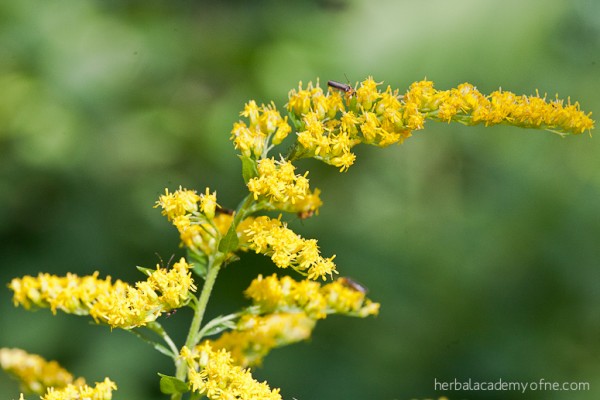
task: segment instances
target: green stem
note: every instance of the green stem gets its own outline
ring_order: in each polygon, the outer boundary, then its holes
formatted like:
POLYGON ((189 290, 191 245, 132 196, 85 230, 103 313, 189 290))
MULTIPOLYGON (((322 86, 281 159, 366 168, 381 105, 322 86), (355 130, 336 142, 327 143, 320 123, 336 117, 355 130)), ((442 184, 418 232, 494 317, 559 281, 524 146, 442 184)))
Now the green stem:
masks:
POLYGON ((209 260, 208 272, 206 278, 202 291, 199 297, 196 312, 192 321, 185 345, 190 348, 198 344, 198 341, 201 339, 198 334, 200 330, 201 325, 208 302, 219 271, 225 256, 218 252, 217 255, 213 261, 209 260))
POLYGON ((253 210, 254 199, 252 194, 248 194, 242 201, 238 206, 234 215, 234 218, 232 222, 232 226, 237 227, 243 218, 245 218, 248 212, 252 212, 253 210))
MULTIPOLYGON (((209 258, 208 272, 196 306, 194 316, 192 320, 185 344, 185 346, 191 349, 197 344, 199 339, 198 335, 210 296, 213 288, 224 257, 222 253, 217 253, 217 256, 209 258)), ((187 370, 187 365, 180 360, 177 361, 176 377, 184 382, 187 370)), ((173 395, 171 399, 176 400, 180 398, 180 395, 173 395)))
MULTIPOLYGON (((185 346, 191 349, 202 339, 201 330, 202 322, 211 293, 220 269, 227 255, 222 252, 217 251, 214 255, 209 256, 205 281, 197 301, 194 314, 185 343, 185 346)), ((254 200, 252 195, 248 195, 239 205, 232 222, 232 227, 237 227, 246 214, 252 207, 254 200)), ((176 377, 182 381, 186 382, 187 364, 178 358, 176 362, 176 377)), ((176 393, 171 396, 171 400, 181 400, 181 393, 176 393)))

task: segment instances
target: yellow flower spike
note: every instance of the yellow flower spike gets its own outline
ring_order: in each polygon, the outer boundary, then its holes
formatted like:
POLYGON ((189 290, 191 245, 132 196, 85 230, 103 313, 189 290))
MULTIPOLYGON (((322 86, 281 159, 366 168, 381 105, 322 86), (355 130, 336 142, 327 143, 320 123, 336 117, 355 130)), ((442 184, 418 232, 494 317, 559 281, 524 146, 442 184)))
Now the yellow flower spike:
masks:
POLYGON ((266 382, 260 383, 253 378, 250 372, 234 364, 231 354, 224 349, 214 350, 210 343, 207 341, 191 350, 184 346, 180 354, 188 366, 187 376, 193 391, 205 395, 209 400, 242 399, 281 400, 281 396, 278 389, 271 390, 266 382))
POLYGON ((83 277, 68 273, 66 277, 60 277, 40 272, 37 277, 27 276, 20 278, 14 278, 8 286, 13 292, 13 301, 15 306, 21 305, 28 310, 35 307, 44 308, 50 308, 55 315, 57 310, 72 314, 81 315, 88 314, 91 303, 102 293, 112 290, 111 278, 98 279, 98 271, 92 275, 83 277))
POLYGON ((363 317, 378 314, 379 305, 366 298, 366 293, 347 284, 348 278, 340 278, 331 283, 323 285, 309 280, 297 281, 288 276, 280 278, 274 275, 264 278, 260 274, 243 293, 252 300, 253 304, 260 307, 261 312, 274 313, 283 311, 292 312, 303 312, 313 319, 323 319, 329 314, 335 313, 352 316, 363 317))
POLYGON ((279 278, 274 274, 263 279, 262 274, 255 278, 243 294, 252 300, 254 305, 259 305, 262 312, 276 312, 282 310, 290 310, 301 311, 305 313, 313 319, 321 319, 326 317, 327 304, 320 292, 321 284, 310 280, 296 281, 288 276, 279 278))
POLYGON ((487 125, 504 124, 520 127, 548 130, 562 135, 577 134, 593 129, 594 125, 591 115, 581 112, 578 102, 572 105, 568 99, 566 105, 559 99, 549 102, 539 96, 518 96, 513 93, 500 90, 485 97, 472 84, 464 83, 455 88, 444 91, 436 90, 432 81, 425 80, 413 83, 403 96, 389 86, 383 91, 378 89, 379 83, 369 76, 355 91, 351 86, 337 83, 334 89, 330 88, 324 99, 319 87, 313 89, 312 82, 308 85, 314 95, 304 92, 290 91, 289 111, 294 114, 294 121, 301 121, 298 127, 298 147, 293 154, 293 158, 312 157, 340 168, 343 173, 355 162, 355 155, 350 151, 358 142, 382 147, 402 143, 415 130, 423 129, 425 120, 429 119, 473 125, 480 123, 487 125), (345 101, 340 105, 342 94, 345 101))
POLYGON ((74 400, 78 399, 93 400, 112 400, 112 391, 117 389, 117 385, 108 378, 107 378, 102 382, 97 382, 94 388, 86 385, 77 386, 75 385, 69 385, 61 389, 49 388, 47 394, 41 397, 41 400, 74 400))
POLYGON ((375 303, 366 298, 366 293, 354 285, 348 284, 348 278, 340 278, 335 281, 322 287, 321 292, 325 298, 329 308, 335 312, 342 314, 355 315, 363 318, 370 315, 377 315, 380 307, 379 303, 375 303))
POLYGON ((246 315, 241 318, 237 325, 237 330, 222 334, 220 338, 210 342, 215 349, 225 349, 230 353, 234 362, 238 365, 243 367, 261 365, 263 358, 274 348, 280 347, 309 339, 317 321, 302 312, 287 313, 283 312, 262 316, 246 315))
POLYGON ((90 311, 90 315, 97 321, 106 323, 114 328, 129 329, 145 325, 155 320, 164 312, 181 307, 187 303, 191 292, 195 291, 196 287, 191 277, 190 266, 182 257, 169 271, 159 267, 151 274, 145 282, 138 282, 135 288, 123 283, 117 282, 113 290, 100 295, 90 311))
POLYGON ((288 276, 278 277, 274 274, 267 277, 259 275, 244 292, 246 296, 251 299, 254 307, 240 318, 233 331, 222 334, 220 338, 211 341, 211 346, 228 350, 237 364, 244 366, 260 365, 261 361, 272 349, 308 339, 318 320, 335 313, 358 317, 365 317, 378 314, 379 305, 366 298, 365 292, 346 283, 349 279, 341 278, 332 283, 324 285, 308 280, 296 281, 288 276))
POLYGON ((135 287, 118 280, 112 284, 110 277, 99 279, 97 274, 82 277, 72 274, 63 277, 41 274, 36 277, 27 276, 13 279, 9 286, 14 292, 13 300, 15 304, 30 308, 34 307, 49 308, 55 313, 60 310, 66 313, 81 315, 91 315, 95 321, 105 323, 111 326, 126 329, 143 326, 159 317, 162 313, 185 305, 191 292, 196 290, 191 274, 189 265, 183 258, 168 271, 160 267, 148 277, 147 281, 138 282, 135 287))
POLYGON ((249 247, 257 253, 261 253, 270 256, 275 265, 280 268, 286 268, 290 267, 303 274, 309 275, 310 279, 326 278, 337 272, 331 258, 325 260, 319 253, 315 240, 307 240, 297 235, 278 219, 272 219, 266 216, 256 217, 245 233, 248 235, 249 247))
POLYGON ((23 391, 36 393, 41 395, 50 387, 61 388, 73 383, 80 385, 85 383, 81 377, 75 380, 72 375, 55 361, 48 361, 38 355, 28 353, 20 349, 12 348, 0 348, 0 365, 3 370, 17 378, 23 391))

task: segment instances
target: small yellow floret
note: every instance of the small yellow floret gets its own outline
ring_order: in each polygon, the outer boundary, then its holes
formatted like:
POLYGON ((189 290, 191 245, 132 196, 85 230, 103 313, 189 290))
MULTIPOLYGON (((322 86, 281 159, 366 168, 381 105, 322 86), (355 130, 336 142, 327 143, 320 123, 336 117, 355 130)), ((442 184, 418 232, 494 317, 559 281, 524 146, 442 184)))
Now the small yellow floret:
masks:
POLYGON ((170 221, 177 217, 188 213, 192 213, 198 211, 198 203, 201 198, 195 191, 180 188, 173 193, 169 193, 168 189, 165 189, 165 194, 160 196, 158 201, 156 203, 155 207, 162 207, 162 214, 166 216, 170 221))

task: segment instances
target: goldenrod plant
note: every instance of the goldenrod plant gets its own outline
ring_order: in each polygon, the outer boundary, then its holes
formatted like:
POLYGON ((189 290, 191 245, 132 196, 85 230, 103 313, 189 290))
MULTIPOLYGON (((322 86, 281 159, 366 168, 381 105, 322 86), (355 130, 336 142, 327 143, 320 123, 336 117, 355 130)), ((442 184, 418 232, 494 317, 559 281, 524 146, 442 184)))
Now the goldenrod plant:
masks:
MULTIPOLYGON (((137 267, 147 278, 132 285, 95 272, 89 276, 41 274, 14 279, 9 283, 15 305, 30 309, 48 308, 54 314, 61 312, 90 317, 93 322, 132 332, 173 361, 172 371, 159 371, 161 391, 172 399, 281 399, 280 390, 255 380, 250 372, 274 349, 308 339, 318 321, 334 314, 363 318, 377 315, 380 305, 366 297, 366 289, 339 272, 332 256, 322 255, 316 239, 304 238, 290 229, 285 221, 288 217, 305 219, 317 215, 322 205, 319 188, 311 189, 308 172, 298 172, 295 161, 311 157, 346 172, 355 162, 354 146, 363 143, 382 147, 402 143, 416 131, 423 130, 426 120, 488 126, 501 124, 552 131, 564 137, 592 131, 594 124, 591 115, 581 111, 578 103, 536 96, 522 96, 500 90, 485 96, 468 82, 450 90, 437 90, 431 81, 414 82, 404 95, 369 78, 354 86, 330 81, 326 88, 310 83, 290 91, 284 117, 274 103, 259 105, 253 100, 246 104, 231 132, 231 139, 241 161, 241 170, 248 192, 234 211, 219 206, 215 190, 166 189, 155 205, 176 228, 187 253, 171 266, 159 265, 153 269, 137 267), (243 309, 206 321, 204 317, 219 270, 240 259, 240 253, 250 251, 267 256, 281 271, 281 275, 257 276, 244 292, 250 303, 243 309), (176 343, 161 324, 161 318, 182 307, 190 307, 193 311, 185 343, 176 343)), ((22 392, 39 395, 44 400, 73 399, 111 399, 117 384, 109 379, 88 386, 83 378, 76 378, 56 363, 18 349, 0 349, 0 363, 3 369, 20 381, 22 392)))

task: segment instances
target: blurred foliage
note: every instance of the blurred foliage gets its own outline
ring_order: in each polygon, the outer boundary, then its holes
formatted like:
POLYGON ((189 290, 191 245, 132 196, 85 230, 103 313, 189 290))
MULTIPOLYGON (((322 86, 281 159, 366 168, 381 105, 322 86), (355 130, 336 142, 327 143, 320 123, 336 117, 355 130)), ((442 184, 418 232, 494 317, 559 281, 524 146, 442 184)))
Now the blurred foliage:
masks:
MULTIPOLYGON (((240 165, 227 138, 245 101, 286 103, 287 92, 301 80, 362 80, 368 75, 403 90, 413 81, 428 77, 442 90, 468 80, 485 93, 500 87, 522 94, 539 92, 571 97, 599 117, 600 2, 589 0, 479 2, 475 1, 318 0, 303 2, 133 2, 121 1, 35 2, 27 0, 0 4, 0 187, 1 281, 39 272, 91 274, 94 270, 132 282, 140 278, 136 265, 149 267, 180 253, 177 234, 152 206, 163 187, 216 188, 221 205, 232 208, 243 194, 240 165)), ((545 380, 591 382, 591 392, 570 392, 570 400, 600 397, 600 272, 600 213, 600 143, 586 135, 564 139, 548 133, 507 128, 474 128, 430 123, 401 147, 360 149, 357 164, 344 174, 314 162, 305 162, 313 187, 321 187, 325 204, 318 218, 291 224, 305 236, 318 238, 324 254, 337 254, 338 269, 369 287, 371 297, 383 305, 377 320, 330 319, 319 324, 312 341, 276 351, 255 374, 277 388, 289 399, 403 399, 441 396, 476 399, 564 399, 562 392, 436 392, 432 382, 457 379, 534 381, 545 380)), ((172 374, 169 361, 125 332, 91 325, 85 319, 42 312, 31 313, 12 307, 9 290, 0 290, 0 346, 19 347, 59 361, 73 373, 97 381, 109 376, 119 384, 118 399, 159 399, 157 372, 172 374)), ((274 270, 266 258, 249 255, 223 272, 208 310, 213 316, 244 304, 241 291, 255 275, 274 270)), ((181 342, 189 313, 183 310, 164 322, 181 342)), ((0 393, 17 398, 17 385, 4 376, 0 378, 0 393)))

